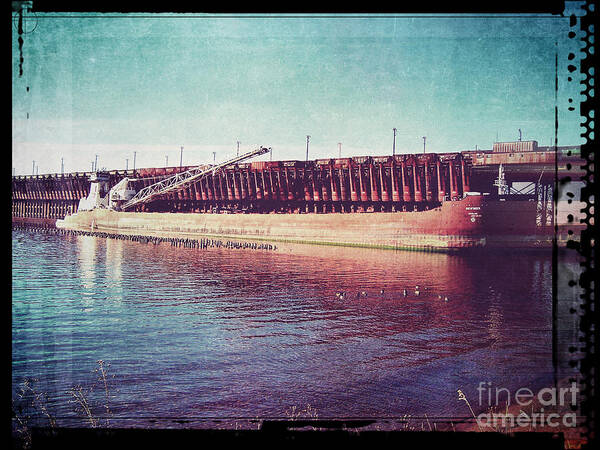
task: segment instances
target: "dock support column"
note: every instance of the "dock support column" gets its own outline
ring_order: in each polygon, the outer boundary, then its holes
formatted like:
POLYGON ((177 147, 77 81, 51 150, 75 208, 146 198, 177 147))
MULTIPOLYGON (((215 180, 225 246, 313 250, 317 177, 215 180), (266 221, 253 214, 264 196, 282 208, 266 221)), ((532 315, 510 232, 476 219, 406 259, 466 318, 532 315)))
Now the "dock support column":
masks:
MULTIPOLYGON (((347 201, 347 192, 343 176, 344 172, 342 167, 341 166, 339 170, 340 192, 341 200, 343 201, 347 201)), ((343 212, 343 208, 342 206, 342 210, 343 212)))
POLYGON ((248 184, 248 180, 245 173, 245 169, 241 169, 239 173, 240 183, 241 199, 244 200, 248 199, 249 197, 248 184))
POLYGON ((454 200, 458 195, 455 176, 455 172, 454 168, 453 161, 449 161, 448 164, 449 172, 450 186, 451 200, 454 200))
POLYGON ((412 167, 413 169, 413 173, 414 195, 414 200, 417 202, 421 202, 423 199, 421 188, 421 181, 419 173, 419 168, 417 162, 415 161, 412 167))
POLYGON ((366 190, 366 185, 364 181, 362 166, 360 164, 359 166, 359 170, 360 190, 360 198, 362 202, 367 202, 368 200, 368 194, 366 190))
POLYGON ((412 200, 407 174, 407 173, 404 161, 401 164, 402 189, 403 191, 403 201, 406 202, 411 202, 412 200))
POLYGON ((208 178, 203 178, 205 179, 200 179, 199 185, 200 187, 201 198, 204 202, 209 200, 209 196, 207 190, 208 182, 208 178))
POLYGON ((252 172, 252 174, 254 182, 254 186, 256 194, 256 198, 260 201, 263 197, 262 193, 261 188, 258 182, 257 173, 254 169, 252 172))
POLYGON ((213 194, 211 190, 211 177, 207 177, 203 180, 200 181, 203 185, 203 196, 205 195, 206 196, 206 200, 211 201, 215 200, 213 194))
POLYGON ((395 164, 395 162, 392 162, 391 171, 392 194, 392 201, 394 202, 398 202, 400 201, 400 197, 399 186, 397 170, 395 164))
POLYGON ((278 198, 276 188, 276 186, 274 186, 273 177, 273 172, 271 168, 269 168, 269 179, 270 191, 270 195, 272 200, 277 200, 278 198))
MULTIPOLYGON (((320 178, 321 192, 321 200, 327 203, 330 199, 331 201, 331 196, 329 194, 328 189, 329 183, 327 183, 327 171, 325 170, 319 169, 320 178)), ((323 212, 326 212, 326 206, 324 203, 323 208, 323 212)))
MULTIPOLYGON (((333 166, 330 166, 330 170, 331 190, 331 197, 333 202, 339 201, 339 196, 336 187, 335 179, 335 175, 333 166)), ((332 207, 332 212, 333 210, 333 205, 332 207)))
MULTIPOLYGON (((302 178, 303 182, 304 196, 304 201, 309 202, 313 201, 313 183, 309 181, 310 179, 307 168, 305 167, 303 171, 303 176, 302 178)), ((307 202, 306 207, 307 211, 305 212, 308 212, 308 204, 307 202)))
POLYGON ((425 186, 425 199, 429 202, 433 201, 432 200, 432 193, 431 186, 430 171, 428 162, 426 159, 424 167, 424 172, 425 178, 424 176, 425 186))
POLYGON ((227 200, 234 200, 235 198, 234 196, 232 187, 230 182, 229 181, 228 173, 226 170, 224 174, 226 187, 227 196, 227 200))
MULTIPOLYGON (((350 189, 350 197, 351 201, 358 201, 358 194, 357 194, 353 172, 351 165, 349 165, 348 170, 349 181, 350 189)), ((360 176, 360 163, 358 167, 359 169, 359 178, 360 176)))
POLYGON ((369 165, 369 175, 370 181, 371 197, 371 201, 375 202, 379 202, 380 199, 379 196, 376 177, 374 177, 373 170, 373 166, 372 161, 369 165))
POLYGON ((320 184, 320 170, 316 172, 313 168, 312 172, 313 196, 314 201, 320 201, 320 188, 319 190, 320 184))
POLYGON ((385 202, 389 202, 390 198, 389 191, 389 187, 387 183, 386 182, 384 165, 380 163, 379 166, 380 183, 381 187, 382 195, 382 201, 385 202))
POLYGON ((253 185, 252 181, 253 177, 253 173, 249 167, 245 172, 246 178, 248 199, 256 199, 256 190, 253 189, 253 185))
POLYGON ((542 183, 540 186, 541 186, 541 197, 542 195, 541 203, 542 207, 541 208, 541 224, 543 227, 547 226, 547 185, 542 183))
POLYGON ((294 188, 293 183, 290 183, 290 179, 289 172, 287 167, 284 168, 285 189, 287 193, 286 198, 291 201, 295 199, 295 192, 294 188))
POLYGON ((214 199, 217 201, 223 200, 221 197, 221 193, 219 185, 220 181, 220 173, 216 173, 218 174, 212 176, 212 187, 214 194, 214 199))
POLYGON ((441 204, 445 199, 445 190, 443 182, 441 163, 439 160, 436 163, 437 180, 437 184, 438 200, 441 204))
POLYGON ((278 196, 279 200, 283 202, 287 200, 287 193, 286 193, 281 174, 281 170, 279 168, 276 173, 276 177, 278 188, 278 196))
POLYGON ((266 200, 272 200, 271 189, 270 184, 266 181, 268 181, 268 178, 264 170, 261 170, 261 174, 260 172, 262 183, 262 190, 263 198, 266 200))
POLYGON ((238 184, 236 175, 236 171, 235 169, 231 172, 232 178, 233 191, 234 195, 233 197, 236 201, 241 199, 240 190, 238 186, 238 184))
POLYGON ((463 194, 470 191, 470 187, 469 178, 467 172, 466 172, 468 168, 466 166, 463 158, 461 158, 461 172, 462 176, 463 194))

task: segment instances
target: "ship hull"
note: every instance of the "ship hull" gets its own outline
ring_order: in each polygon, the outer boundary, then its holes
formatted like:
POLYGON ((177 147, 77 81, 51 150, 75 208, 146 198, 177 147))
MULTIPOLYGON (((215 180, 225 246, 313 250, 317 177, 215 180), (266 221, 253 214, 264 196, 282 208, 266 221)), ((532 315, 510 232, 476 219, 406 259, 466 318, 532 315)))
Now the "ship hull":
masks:
POLYGON ((481 216, 482 196, 468 196, 460 201, 444 202, 441 206, 423 211, 397 212, 305 214, 264 214, 254 213, 242 214, 117 212, 105 209, 79 212, 56 222, 59 228, 80 229, 142 234, 147 233, 179 233, 249 240, 257 240, 394 249, 406 249, 450 252, 485 246, 481 216))
POLYGON ((582 227, 574 224, 558 224, 556 231, 553 225, 541 226, 537 224, 537 203, 533 200, 521 200, 515 201, 495 199, 486 199, 483 204, 483 227, 486 238, 486 248, 512 249, 523 248, 539 249, 550 248, 555 244, 562 247, 566 245, 568 240, 578 240, 582 227))

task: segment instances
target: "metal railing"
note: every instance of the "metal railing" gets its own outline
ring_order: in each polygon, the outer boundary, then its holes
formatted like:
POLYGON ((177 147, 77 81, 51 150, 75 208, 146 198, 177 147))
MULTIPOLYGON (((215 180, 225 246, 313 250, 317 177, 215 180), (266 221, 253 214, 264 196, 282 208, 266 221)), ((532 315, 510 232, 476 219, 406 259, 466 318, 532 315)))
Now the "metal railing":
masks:
POLYGON ((197 167, 186 171, 178 173, 166 179, 146 187, 141 190, 129 201, 122 205, 121 210, 129 209, 137 204, 146 203, 156 196, 165 194, 182 188, 189 184, 194 182, 211 173, 213 174, 224 167, 257 156, 270 152, 270 148, 261 147, 257 149, 235 157, 227 161, 208 168, 197 167))

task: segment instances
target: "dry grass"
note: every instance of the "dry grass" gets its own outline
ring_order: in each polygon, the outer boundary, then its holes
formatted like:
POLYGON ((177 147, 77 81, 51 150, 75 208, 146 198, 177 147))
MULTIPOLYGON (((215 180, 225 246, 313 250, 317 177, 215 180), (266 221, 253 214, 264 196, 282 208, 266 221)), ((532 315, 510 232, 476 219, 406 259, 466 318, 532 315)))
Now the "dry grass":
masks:
MULTIPOLYGON (((16 448, 30 449, 31 445, 31 426, 45 426, 49 428, 54 428, 58 426, 56 417, 51 411, 51 403, 47 393, 40 392, 37 387, 39 380, 34 378, 27 378, 19 385, 12 401, 12 432, 16 448)), ((68 401, 74 405, 76 411, 83 420, 83 423, 95 428, 101 424, 101 415, 95 411, 103 411, 104 421, 103 425, 108 427, 110 423, 109 419, 112 415, 110 404, 111 396, 108 382, 115 376, 108 374, 109 363, 99 360, 97 368, 93 371, 98 375, 96 381, 87 388, 79 384, 72 387, 67 391, 68 401), (92 400, 92 391, 99 385, 103 392, 103 400, 102 404, 92 400)))
POLYGON ((290 420, 305 419, 317 419, 318 415, 317 411, 308 403, 304 408, 299 409, 296 405, 289 408, 285 411, 286 417, 290 418, 290 420))

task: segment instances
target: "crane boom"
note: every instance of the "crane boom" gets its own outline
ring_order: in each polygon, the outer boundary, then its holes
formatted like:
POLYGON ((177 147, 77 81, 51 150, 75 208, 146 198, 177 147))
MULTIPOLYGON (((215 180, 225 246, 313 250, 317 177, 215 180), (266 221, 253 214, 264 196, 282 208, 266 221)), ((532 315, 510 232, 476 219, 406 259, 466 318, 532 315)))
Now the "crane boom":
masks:
POLYGON ((272 150, 268 148, 262 147, 235 157, 231 159, 208 168, 197 167, 186 171, 178 173, 170 177, 142 189, 132 198, 121 207, 122 211, 128 209, 138 204, 147 202, 157 195, 162 195, 179 189, 211 173, 213 174, 217 171, 229 165, 257 156, 267 153, 272 150))

